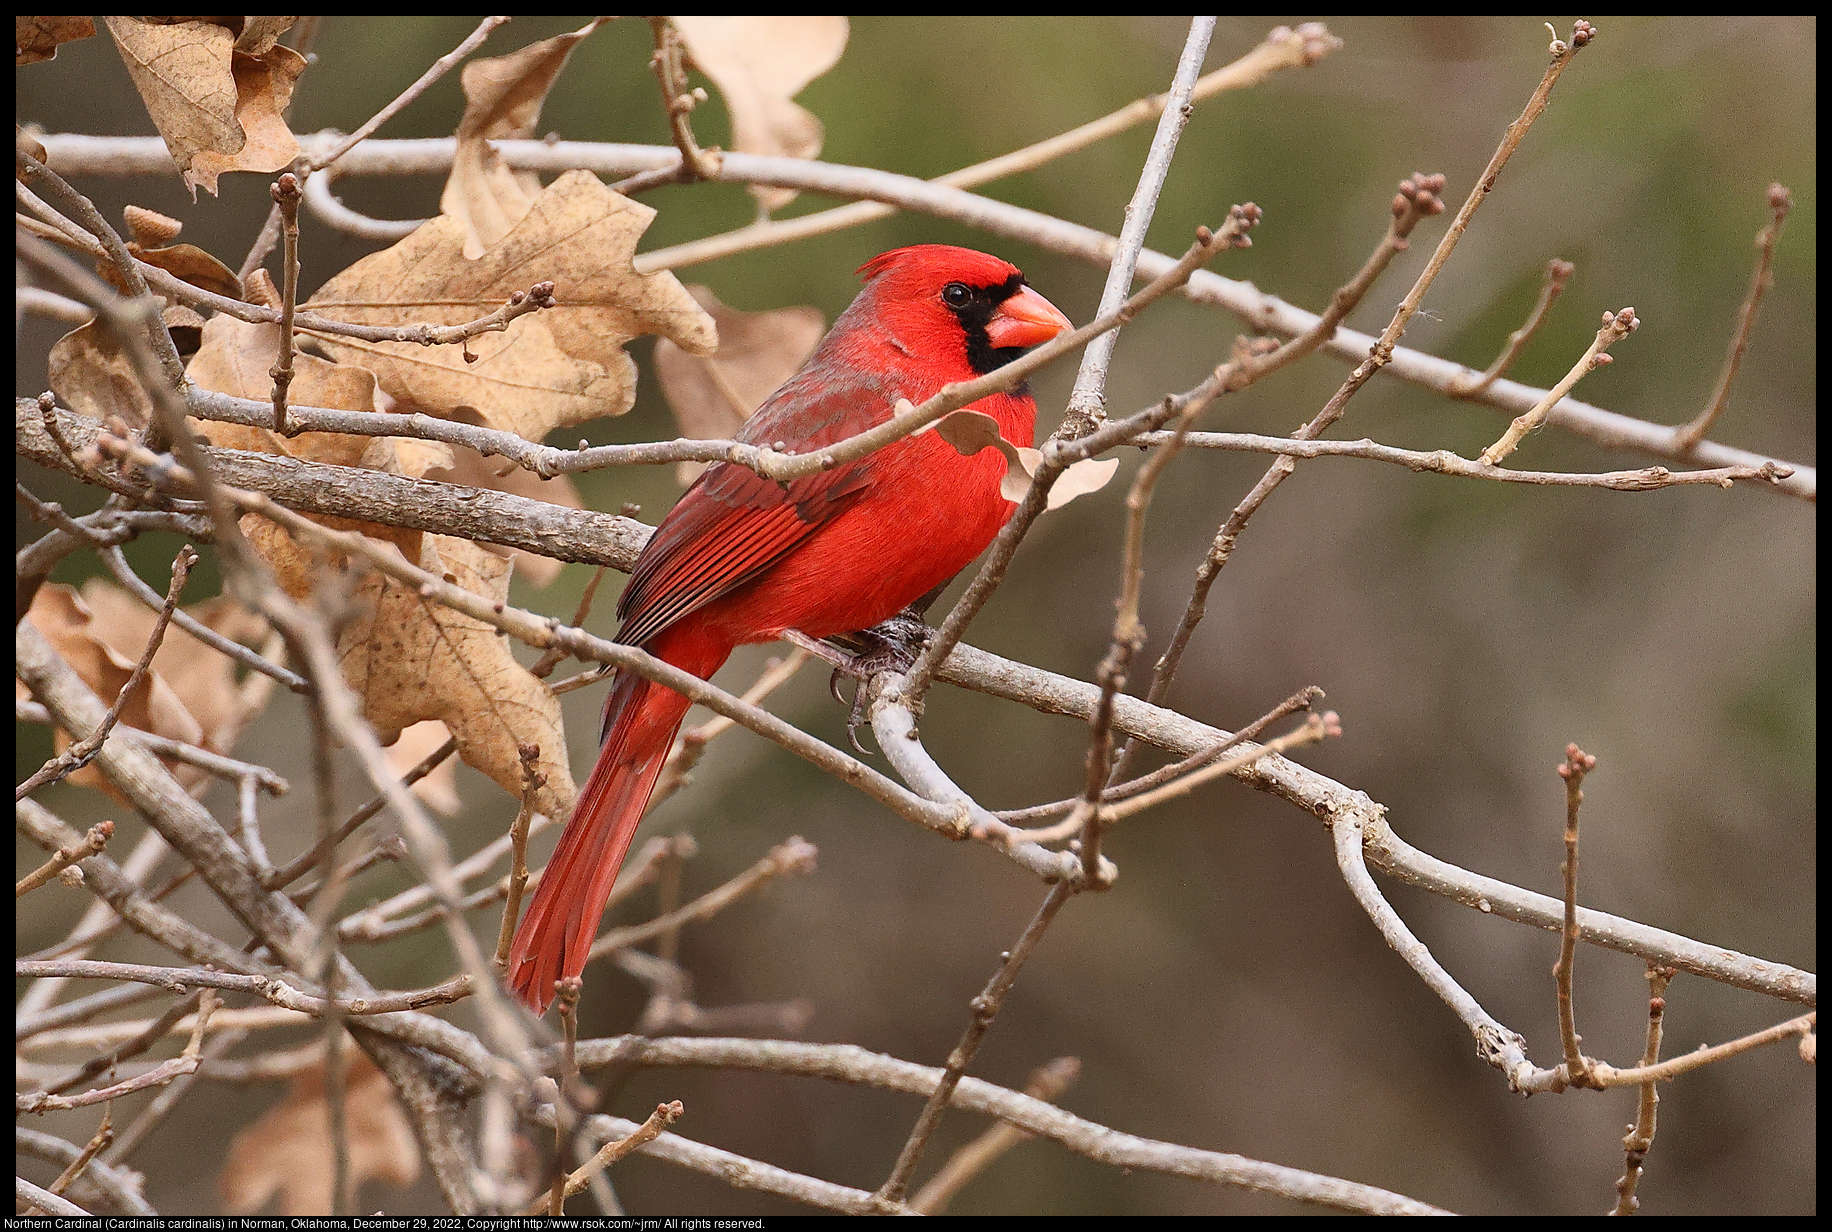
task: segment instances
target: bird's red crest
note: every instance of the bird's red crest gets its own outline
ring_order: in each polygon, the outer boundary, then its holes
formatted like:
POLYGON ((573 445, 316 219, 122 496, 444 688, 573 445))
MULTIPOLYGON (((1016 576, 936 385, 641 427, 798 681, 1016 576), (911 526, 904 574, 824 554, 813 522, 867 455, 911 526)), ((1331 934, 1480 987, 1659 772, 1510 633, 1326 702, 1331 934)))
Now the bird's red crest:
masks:
POLYGON ((993 255, 950 245, 926 244, 905 247, 882 253, 858 267, 856 273, 864 281, 869 282, 890 271, 907 267, 915 270, 944 272, 947 277, 960 279, 974 285, 998 285, 1019 272, 1014 265, 993 255))

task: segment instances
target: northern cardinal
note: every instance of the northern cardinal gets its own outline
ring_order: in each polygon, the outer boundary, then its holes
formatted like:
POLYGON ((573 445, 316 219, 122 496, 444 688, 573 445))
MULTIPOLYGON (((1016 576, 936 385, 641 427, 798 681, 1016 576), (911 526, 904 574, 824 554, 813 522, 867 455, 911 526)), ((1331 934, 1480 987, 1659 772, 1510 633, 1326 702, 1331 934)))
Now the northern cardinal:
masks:
MULTIPOLYGON (((717 463, 703 473, 661 522, 641 553, 619 603, 619 642, 634 645, 704 679, 714 674, 738 645, 778 640, 788 628, 816 638, 868 629, 943 585, 988 546, 1015 507, 1000 494, 1007 463, 998 449, 964 457, 934 432, 909 437, 857 461, 782 485, 734 464, 717 463)), ((820 343, 808 362, 748 419, 737 439, 803 453, 844 439, 888 418, 900 398, 919 404, 948 384, 992 371, 1071 326, 1006 260, 956 246, 922 245, 886 252, 859 268, 865 287, 820 343)), ((508 978, 518 997, 540 1014, 554 997, 554 981, 581 973, 601 914, 689 702, 673 690, 625 670, 605 703, 600 754, 513 940, 508 978)), ((1027 389, 984 397, 970 408, 993 416, 1008 442, 1031 445, 1036 406, 1027 389)))

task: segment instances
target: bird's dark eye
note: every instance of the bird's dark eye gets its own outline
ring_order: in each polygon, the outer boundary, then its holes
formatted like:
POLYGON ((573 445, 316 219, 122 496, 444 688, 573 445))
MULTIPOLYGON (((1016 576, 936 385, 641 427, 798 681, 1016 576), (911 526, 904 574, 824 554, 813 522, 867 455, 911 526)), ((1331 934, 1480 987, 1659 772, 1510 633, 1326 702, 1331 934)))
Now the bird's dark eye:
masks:
POLYGON ((952 309, 958 309, 966 305, 972 297, 972 292, 965 284, 958 282, 951 282, 944 287, 941 294, 942 299, 945 305, 952 309))

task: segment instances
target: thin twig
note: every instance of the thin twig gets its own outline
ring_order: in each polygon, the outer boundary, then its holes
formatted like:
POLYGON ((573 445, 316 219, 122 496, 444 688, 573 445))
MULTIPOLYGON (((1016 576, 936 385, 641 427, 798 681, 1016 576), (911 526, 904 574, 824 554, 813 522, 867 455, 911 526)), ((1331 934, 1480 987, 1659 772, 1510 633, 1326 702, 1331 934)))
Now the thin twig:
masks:
POLYGON ((982 992, 971 1002, 969 1025, 950 1056, 890 1174, 875 1195, 882 1203, 902 1204, 910 1180, 946 1108, 1003 1003, 1003 998, 1056 914, 1074 893, 1076 887, 1061 881, 1052 887, 1016 945, 1002 956, 999 968, 982 992))
MULTIPOLYGON (((1187 447, 1290 456, 1297 458, 1339 457, 1365 459, 1403 466, 1412 471, 1483 480, 1544 486, 1586 487, 1627 492, 1644 492, 1685 485, 1729 487, 1740 481, 1776 486, 1795 474, 1794 468, 1768 460, 1756 466, 1736 465, 1718 468, 1674 471, 1659 465, 1633 470, 1601 472, 1545 472, 1504 468, 1461 457, 1450 450, 1417 451, 1402 449, 1368 440, 1298 440, 1242 433, 1190 432, 1184 440, 1187 447)), ((1170 433, 1159 431, 1140 434, 1127 443, 1148 446, 1168 444, 1170 433)))
MULTIPOLYGON (((1443 175, 1417 173, 1399 184, 1389 210, 1390 218, 1382 238, 1355 276, 1334 292, 1325 313, 1309 328, 1267 354, 1241 353, 1239 346, 1229 364, 1201 388, 1213 387, 1236 392, 1311 353, 1331 336, 1395 258, 1409 247, 1410 236, 1420 222, 1442 212, 1443 175)), ((1251 514, 1294 467, 1290 454, 1281 453, 1262 479, 1222 525, 1197 575, 1191 596, 1165 651, 1156 662, 1146 698, 1156 704, 1166 696, 1193 631, 1206 611, 1206 595, 1232 551, 1232 545, 1251 514)), ((1112 781, 1128 775, 1141 747, 1131 740, 1111 767, 1112 781)), ((1317 437, 1326 427, 1327 407, 1295 435, 1301 440, 1317 437)), ((1157 443, 1169 443, 1174 437, 1158 432, 1152 438, 1157 443)))
MULTIPOLYGON (((1193 112, 1192 95, 1214 30, 1215 16, 1193 17, 1153 140, 1127 207, 1101 296, 1098 317, 1115 311, 1128 297, 1144 240, 1183 130, 1193 112)), ((1117 329, 1095 339, 1085 348, 1058 435, 1066 440, 1084 436, 1103 420, 1107 369, 1118 335, 1117 329)))
POLYGON ((1579 812, 1583 800, 1582 783, 1586 775, 1595 768, 1597 758, 1583 752, 1576 744, 1568 744, 1565 761, 1558 766, 1558 773, 1566 786, 1567 814, 1564 834, 1565 860, 1561 868, 1565 891, 1564 902, 1565 921, 1561 936, 1560 956, 1553 971, 1557 988, 1558 1016, 1567 1077, 1572 1084, 1580 1087, 1590 1085, 1587 1063, 1581 1051, 1581 1039, 1576 1030, 1573 996, 1573 970, 1578 933, 1576 896, 1579 840, 1579 812))
MULTIPOLYGON (((1072 1152, 1111 1166, 1170 1174, 1277 1195, 1292 1200, 1361 1213, 1434 1214, 1441 1209, 1371 1186, 1252 1159, 1142 1138, 1079 1118, 1055 1106, 967 1076, 954 1089, 951 1106, 1000 1119, 1057 1142, 1072 1152)), ((651 1038, 628 1035, 580 1043, 580 1063, 590 1068, 618 1065, 735 1069, 811 1077, 928 1096, 943 1078, 943 1071, 848 1045, 814 1044, 783 1040, 651 1038)), ((665 1135, 644 1152, 650 1156, 713 1172, 743 1187, 788 1193, 796 1199, 855 1214, 882 1213, 884 1205, 869 1195, 820 1182, 790 1189, 783 1171, 665 1135)))
MULTIPOLYGON (((697 726, 683 730, 677 737, 651 798, 651 809, 691 782, 691 775, 712 740, 737 724, 722 714, 697 726)), ((789 655, 781 658, 772 657, 754 684, 741 695, 741 701, 757 706, 777 688, 791 678, 809 658, 809 651, 797 646, 789 655)))
MULTIPOLYGON (((270 889, 285 888, 322 861, 325 842, 320 842, 262 879, 264 887, 270 889)), ((386 806, 386 798, 377 796, 360 808, 332 831, 327 844, 332 847, 341 843, 386 806)), ((402 785, 410 787, 425 777, 457 751, 456 738, 451 738, 400 778, 402 785)))
POLYGON ((1559 1089, 1551 1081, 1551 1072, 1539 1069, 1527 1059, 1524 1038, 1491 1017, 1475 999, 1457 983, 1403 922, 1375 885, 1363 860, 1365 821, 1359 812, 1346 812, 1332 821, 1338 866, 1358 903, 1362 906, 1387 942, 1412 968, 1430 989, 1455 1012, 1476 1039, 1479 1056, 1507 1076, 1511 1090, 1527 1092, 1538 1089, 1559 1089))
MULTIPOLYGON (((268 676, 297 694, 309 690, 303 678, 245 646, 209 628, 181 609, 174 609, 171 620, 189 634, 244 666, 268 676)), ((118 547, 106 546, 98 553, 118 582, 150 609, 159 611, 162 603, 161 597, 136 574, 118 547)))
POLYGON ((16 883, 16 899, 47 883, 69 866, 101 851, 113 835, 114 825, 113 820, 103 820, 90 828, 81 843, 58 850, 50 859, 16 883))
MULTIPOLYGON (((1262 731, 1280 718, 1307 708, 1325 695, 1317 686, 1308 686, 1256 720, 1216 743, 1213 747, 1199 751, 1174 764, 1162 767, 1148 774, 1109 788, 1104 792, 1103 799, 1110 803, 1129 798, 1178 779, 1213 762, 1228 750, 1243 741, 1257 739, 1262 731)), ((993 815, 1002 821, 1015 825, 1061 815, 1073 811, 1083 798, 1079 795, 1050 803, 1017 810, 995 811, 993 815)))
MULTIPOLYGON (((59 207, 89 232, 120 277, 129 297, 150 304, 155 302, 137 260, 130 255, 119 235, 88 199, 69 185, 63 178, 16 144, 16 169, 23 189, 27 183, 39 185, 53 205, 59 207)), ((149 347, 164 378, 164 388, 176 387, 184 378, 183 364, 169 335, 156 311, 143 314, 144 327, 139 333, 139 340, 149 347)), ((99 308, 87 295, 79 297, 99 308)))
POLYGON ((197 968, 178 968, 89 960, 65 959, 44 961, 15 961, 16 978, 69 978, 131 980, 178 992, 195 987, 253 993, 280 1007, 316 1017, 335 1015, 358 1017, 393 1013, 455 1002, 471 995, 473 984, 468 974, 461 974, 426 988, 341 998, 302 991, 274 975, 240 973, 197 968))
MULTIPOLYGON (((874 200, 863 200, 794 218, 756 223, 732 231, 641 254, 637 261, 643 273, 661 269, 676 270, 736 254, 830 233, 893 215, 899 207, 874 200)), ((934 185, 965 189, 1028 171, 1161 116, 1168 96, 1159 94, 1139 99, 1105 116, 1040 142, 936 178, 934 185)), ((1296 28, 1277 26, 1258 46, 1234 62, 1201 78, 1191 93, 1191 101, 1202 101, 1228 90, 1249 87, 1281 69, 1312 66, 1343 45, 1320 23, 1307 23, 1296 28)), ((626 193, 679 179, 677 163, 640 173, 617 190, 626 193)))
POLYGON ((47 1111, 72 1109, 110 1101, 138 1091, 163 1085, 197 1070, 202 1039, 212 1012, 219 1003, 214 993, 205 991, 191 1038, 181 1056, 161 1064, 146 1073, 108 1087, 91 1090, 75 1096, 54 1095, 43 1092, 16 1095, 16 1111, 23 1113, 41 1114, 47 1111))
POLYGON ((588 953, 588 962, 619 949, 640 944, 678 929, 684 924, 709 918, 780 876, 809 875, 815 871, 818 850, 800 837, 792 837, 774 848, 752 866, 722 885, 677 909, 640 924, 614 928, 596 937, 588 953))
POLYGON ((274 382, 272 397, 275 431, 284 436, 291 435, 286 424, 287 395, 293 378, 294 332, 299 270, 298 244, 299 240, 298 210, 301 194, 298 178, 289 172, 280 176, 271 189, 271 195, 280 213, 283 244, 278 356, 269 373, 274 382))
POLYGON ((529 879, 529 872, 526 862, 526 846, 539 792, 546 782, 545 777, 536 771, 541 750, 538 745, 525 743, 517 746, 522 776, 522 790, 520 803, 510 831, 512 857, 495 961, 498 971, 506 971, 522 897, 529 879))
POLYGON ((1587 350, 1560 381, 1530 410, 1512 421, 1502 436, 1482 452, 1478 460, 1486 465, 1495 466, 1512 453, 1526 435, 1544 424, 1553 407, 1588 373, 1613 361, 1607 349, 1639 328, 1640 320, 1631 306, 1614 313, 1604 312, 1599 330, 1587 350))
POLYGON ((671 134, 682 158, 676 177, 684 183, 718 178, 721 162, 720 151, 701 148, 693 135, 690 118, 693 109, 708 97, 703 88, 687 89, 684 66, 685 48, 681 37, 667 16, 651 16, 649 20, 655 45, 650 64, 659 84, 671 134))
MULTIPOLYGON (((909 1201, 910 1208, 924 1215, 940 1214, 962 1187, 983 1172, 1014 1146, 1036 1135, 1005 1122, 1000 1122, 957 1150, 937 1172, 909 1201)), ((1026 1097, 1048 1103, 1054 1103, 1080 1075, 1080 1061, 1075 1056, 1059 1057, 1032 1072, 1023 1092, 1026 1097)))
MULTIPOLYGON (((1625 1153, 1625 1171, 1616 1183, 1617 1201, 1612 1214, 1620 1216, 1634 1215, 1640 1206, 1636 1191, 1646 1158, 1655 1138, 1659 1097, 1656 1082, 1648 1081, 1641 1085, 1636 1120, 1629 1127, 1622 1141, 1625 1153)), ((1646 973, 1649 984, 1649 1017, 1641 1067, 1651 1067, 1659 1062, 1665 1005, 1664 993, 1676 972, 1649 963, 1646 973)))
POLYGON ((106 1106, 100 1125, 77 1157, 60 1174, 49 1187, 49 1193, 63 1195, 72 1183, 83 1174, 93 1159, 114 1140, 111 1106, 106 1106))
MULTIPOLYGON (((605 566, 600 565, 594 570, 583 591, 570 622, 573 627, 583 627, 598 588, 605 574, 605 566)), ((546 680, 565 655, 558 647, 551 647, 543 652, 529 668, 529 673, 539 679, 546 680)))
POLYGON ((311 157, 306 164, 309 171, 320 171, 334 163, 419 97, 431 86, 478 48, 494 31, 511 20, 507 15, 485 17, 478 27, 450 52, 436 60, 416 81, 330 150, 311 157))
POLYGON ((1669 1080, 1679 1075, 1751 1050, 1811 1034, 1816 1024, 1816 1014, 1807 1014, 1715 1047, 1701 1046, 1694 1051, 1651 1066, 1618 1069, 1594 1060, 1590 1061, 1590 1076, 1600 1089, 1635 1085, 1669 1080))
MULTIPOLYGON (((126 1173, 104 1162, 91 1160, 85 1169, 86 1181, 123 1214, 156 1218, 158 1214, 146 1201, 139 1190, 145 1179, 136 1173, 126 1173)), ((15 1131, 16 1153, 22 1155, 68 1166, 81 1152, 75 1145, 61 1138, 19 1125, 15 1131)))
POLYGON ((1710 397, 1698 416, 1674 433, 1674 446, 1681 451, 1693 449, 1710 430, 1726 405, 1730 390, 1747 347, 1763 297, 1773 284, 1772 267, 1774 252, 1792 202, 1790 190, 1778 183, 1771 183, 1768 190, 1768 204, 1772 217, 1756 237, 1756 263, 1750 286, 1739 310, 1728 353, 1710 397))
POLYGON ((1483 393, 1510 368, 1521 352, 1543 323, 1575 271, 1575 265, 1558 257, 1548 261, 1536 301, 1522 325, 1509 335, 1500 353, 1483 373, 1460 384, 1452 391, 1454 397, 1469 398, 1483 393))
MULTIPOLYGON (((507 16, 489 16, 451 52, 435 61, 422 76, 347 137, 342 137, 328 149, 301 160, 299 169, 309 187, 313 172, 324 170, 380 128, 483 43, 493 31, 510 20, 507 16)), ((246 280, 263 262, 280 235, 281 213, 277 202, 255 243, 245 258, 237 276, 246 280)))
POLYGON ((590 1177, 657 1137, 684 1114, 684 1105, 678 1100, 658 1105, 655 1112, 632 1133, 609 1141, 586 1163, 564 1178, 563 1188, 558 1182, 550 1200, 533 1204, 524 1211, 524 1215, 561 1215, 563 1199, 581 1192, 587 1187, 590 1177))
POLYGON ((1195 769, 1189 773, 1120 802, 1104 805, 1102 809, 1102 824, 1111 824, 1146 810, 1166 800, 1184 795, 1196 787, 1226 775, 1230 775, 1262 758, 1341 736, 1342 732, 1339 716, 1333 710, 1310 716, 1297 728, 1285 735, 1268 740, 1258 748, 1241 752, 1195 769))

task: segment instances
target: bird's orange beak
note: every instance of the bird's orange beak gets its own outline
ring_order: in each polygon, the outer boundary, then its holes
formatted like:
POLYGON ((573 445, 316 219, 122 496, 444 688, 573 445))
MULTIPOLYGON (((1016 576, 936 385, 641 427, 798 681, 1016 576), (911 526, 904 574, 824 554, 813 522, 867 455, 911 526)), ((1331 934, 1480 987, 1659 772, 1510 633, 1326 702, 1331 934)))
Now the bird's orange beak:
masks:
POLYGON ((1017 293, 1003 301, 987 323, 987 337, 995 349, 1026 348, 1041 344, 1072 328, 1070 320, 1044 297, 1029 287, 1021 287, 1017 293))

